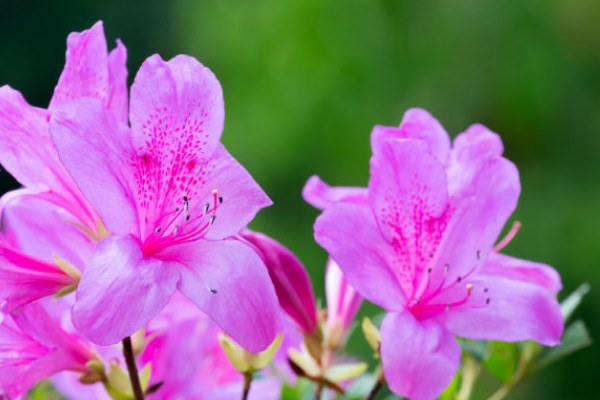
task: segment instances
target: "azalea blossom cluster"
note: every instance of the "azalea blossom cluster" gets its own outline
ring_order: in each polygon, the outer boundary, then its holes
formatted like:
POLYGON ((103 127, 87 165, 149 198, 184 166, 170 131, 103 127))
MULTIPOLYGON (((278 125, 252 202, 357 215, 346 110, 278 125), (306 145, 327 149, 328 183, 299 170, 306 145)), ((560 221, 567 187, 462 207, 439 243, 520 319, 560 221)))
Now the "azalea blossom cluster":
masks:
POLYGON ((100 21, 89 30, 68 36, 66 62, 47 109, 30 106, 19 92, 6 85, 0 88, 0 163, 23 187, 1 197, 0 278, 0 385, 6 398, 19 399, 45 378, 68 399, 276 399, 300 381, 310 382, 317 395, 346 392, 353 380, 367 371, 368 364, 345 353, 344 348, 363 297, 387 312, 379 328, 366 318, 361 325, 382 369, 376 375, 376 388, 385 382, 394 393, 416 400, 436 398, 450 385, 460 367, 462 350, 455 337, 512 342, 531 340, 550 347, 559 343, 565 322, 555 294, 562 288, 558 272, 546 265, 515 258, 499 253, 517 230, 495 244, 517 203, 520 187, 517 168, 504 157, 500 137, 481 125, 473 125, 451 142, 444 128, 425 110, 409 109, 398 128, 376 126, 371 135, 371 177, 367 187, 330 187, 315 176, 309 179, 303 191, 304 199, 322 212, 315 222, 315 239, 330 255, 325 271, 326 307, 319 309, 307 272, 295 255, 277 241, 247 228, 259 210, 272 204, 268 196, 220 142, 224 121, 223 91, 214 74, 192 57, 180 55, 166 62, 156 54, 144 61, 128 91, 125 46, 120 42, 109 52, 100 21))

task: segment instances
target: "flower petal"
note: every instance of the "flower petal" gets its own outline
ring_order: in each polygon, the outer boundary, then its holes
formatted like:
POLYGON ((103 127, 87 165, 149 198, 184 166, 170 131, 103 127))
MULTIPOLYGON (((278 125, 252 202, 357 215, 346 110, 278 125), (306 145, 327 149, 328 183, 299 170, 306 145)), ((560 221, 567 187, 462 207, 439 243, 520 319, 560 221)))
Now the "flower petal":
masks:
POLYGON ((66 63, 56 87, 48 109, 52 112, 73 99, 84 97, 93 97, 102 101, 115 115, 121 123, 126 123, 126 115, 123 115, 123 105, 126 107, 126 79, 127 73, 125 65, 126 55, 123 45, 119 43, 116 53, 109 58, 102 21, 98 21, 91 29, 80 32, 72 32, 67 39, 66 63), (125 103, 123 103, 123 92, 125 96, 125 103), (115 97, 115 93, 121 93, 115 97))
POLYGON ((138 228, 137 212, 130 187, 132 173, 129 167, 133 155, 128 131, 118 123, 112 114, 96 99, 86 98, 74 100, 54 113, 50 121, 50 130, 61 161, 81 191, 100 217, 105 226, 110 232, 122 235, 137 232, 138 228))
POLYGON ((476 124, 471 126, 464 132, 458 135, 453 142, 453 147, 450 156, 450 164, 448 170, 448 176, 449 192, 451 196, 459 197, 464 190, 468 191, 473 180, 487 160, 501 157, 503 152, 503 145, 499 136, 482 125, 476 124))
POLYGON ((379 227, 395 253, 392 269, 398 277, 408 299, 412 299, 416 277, 420 276, 430 263, 435 254, 450 215, 447 211, 448 201, 445 170, 440 161, 429 154, 426 144, 421 140, 391 139, 381 145, 380 152, 371 158, 371 179, 369 183, 369 194, 372 207, 379 227))
POLYGON ((27 192, 21 189, 7 193, 1 197, 0 203, 4 203, 1 210, 2 226, 2 235, 4 240, 29 255, 44 260, 54 262, 54 255, 82 269, 93 252, 95 245, 79 226, 75 226, 76 218, 65 210, 47 201, 42 197, 27 192))
POLYGON ((314 207, 322 210, 336 202, 343 199, 347 201, 353 201, 362 202, 368 199, 367 189, 358 187, 331 187, 321 180, 318 176, 314 175, 308 179, 302 191, 302 195, 305 201, 312 205, 314 207))
POLYGON ((447 282, 463 279, 476 271, 484 264, 502 228, 515 208, 520 191, 519 177, 516 167, 509 161, 500 157, 494 157, 487 160, 477 172, 470 183, 457 198, 452 198, 454 212, 441 240, 432 275, 433 281, 439 281, 443 279, 447 282), (448 265, 448 272, 444 271, 444 265, 448 265))
POLYGON ((448 330, 459 336, 477 340, 498 340, 509 342, 533 340, 548 346, 558 345, 564 326, 559 304, 554 295, 543 287, 527 282, 511 279, 510 272, 507 277, 495 274, 483 274, 484 268, 481 273, 465 281, 473 285, 471 295, 468 301, 463 305, 441 314, 437 318, 440 322, 444 322, 448 330))
POLYGON ((119 121, 125 124, 128 122, 128 97, 127 82, 128 72, 126 67, 127 51, 125 47, 121 41, 117 39, 117 47, 110 52, 108 57, 109 79, 109 92, 108 107, 119 121))
POLYGON ((179 156, 170 154, 171 147, 187 150, 190 154, 178 155, 198 157, 198 162, 206 162, 217 148, 223 128, 224 120, 224 106, 221 86, 212 72, 192 57, 181 55, 167 62, 163 61, 159 55, 153 55, 146 60, 138 72, 131 88, 131 98, 130 119, 134 138, 133 142, 139 153, 159 150, 160 154, 152 155, 166 158, 179 156), (152 147, 153 141, 161 142, 162 148, 152 147), (164 140, 168 134, 170 144, 164 140))
POLYGON ((265 350, 277 336, 279 323, 279 307, 276 294, 265 267, 260 258, 251 247, 237 240, 211 241, 202 240, 191 243, 175 246, 170 249, 172 257, 181 262, 180 270, 182 278, 178 286, 180 291, 191 300, 232 338, 251 353, 265 350))
POLYGON ((447 163, 450 150, 450 139, 447 133, 440 123, 430 113, 425 110, 417 108, 413 108, 406 111, 398 128, 392 127, 375 126, 371 135, 371 142, 374 154, 379 152, 383 142, 391 138, 402 139, 416 139, 424 141, 427 145, 430 154, 437 158, 442 165, 447 163))
POLYGON ((32 106, 27 103, 21 94, 5 84, 0 89, 0 161, 5 169, 23 185, 33 190, 42 191, 59 186, 59 180, 56 174, 66 174, 61 167, 49 134, 47 124, 48 113, 44 110, 32 106))
POLYGON ((356 314, 362 303, 362 297, 357 293, 353 287, 349 285, 337 264, 330 258, 327 263, 326 267, 325 284, 327 311, 327 324, 331 330, 337 321, 340 321, 344 330, 348 330, 356 314))
POLYGON ((27 304, 46 296, 54 295, 60 290, 77 282, 63 271, 55 264, 32 257, 0 241, 0 299, 7 302, 4 307, 7 312, 11 312, 27 304))
POLYGON ((431 321, 417 321, 409 311, 398 313, 388 313, 384 319, 381 328, 381 355, 385 378, 391 390, 397 394, 414 400, 429 399, 437 398, 451 382, 460 364, 461 349, 453 335, 441 326, 431 321))
POLYGON ((204 179, 198 183, 196 189, 199 194, 197 200, 190 203, 190 213, 200 213, 203 206, 207 203, 213 204, 212 190, 216 189, 222 201, 218 206, 215 220, 206 235, 206 239, 221 239, 234 235, 250 223, 260 209, 272 205, 271 201, 245 168, 227 152, 223 145, 219 145, 207 165, 204 179))
POLYGON ((365 298, 389 310, 401 310, 405 302, 405 296, 396 276, 391 269, 393 252, 390 245, 383 238, 377 226, 369 206, 343 202, 339 202, 326 209, 317 219, 315 223, 315 239, 331 256, 339 266, 348 282, 365 298))
POLYGON ((558 293, 562 288, 561 278, 557 271, 549 265, 513 257, 498 253, 491 253, 483 268, 482 272, 487 275, 491 275, 502 276, 509 279, 532 283, 542 287, 554 294, 558 293))
POLYGON ((95 343, 102 345, 114 344, 131 335, 162 310, 175 290, 180 277, 176 267, 156 259, 144 258, 139 243, 133 238, 112 235, 98 243, 96 253, 86 267, 78 287, 76 300, 73 310, 73 323, 82 334, 95 343))
POLYGON ((311 281, 306 271, 301 263, 292 252, 276 241, 266 235, 248 230, 244 230, 241 234, 242 238, 248 241, 255 249, 264 261, 275 289, 279 302, 284 311, 306 332, 313 332, 317 325, 317 313, 311 281))

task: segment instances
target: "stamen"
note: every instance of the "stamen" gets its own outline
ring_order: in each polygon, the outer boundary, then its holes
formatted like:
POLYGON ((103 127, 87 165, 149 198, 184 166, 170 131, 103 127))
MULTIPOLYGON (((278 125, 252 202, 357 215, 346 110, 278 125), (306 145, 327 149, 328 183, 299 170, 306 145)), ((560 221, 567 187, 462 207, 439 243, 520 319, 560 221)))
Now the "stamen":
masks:
POLYGON ((211 225, 213 224, 216 218, 216 215, 212 215, 210 218, 209 223, 211 225))
POLYGON ((157 227, 155 231, 157 233, 161 232, 162 228, 161 227, 157 227))
POLYGON ((208 203, 206 203, 203 210, 203 216, 207 214, 205 213, 207 213, 209 208, 210 208, 210 204, 208 203))
POLYGON ((216 289, 210 288, 209 289, 210 293, 215 294, 217 294, 218 293, 216 289))
POLYGON ((220 197, 218 199, 220 204, 222 204, 224 200, 222 196, 218 196, 220 197))
POLYGON ((521 224, 519 221, 515 221, 509 232, 507 234, 492 250, 494 252, 499 252, 511 242, 521 228, 521 224))

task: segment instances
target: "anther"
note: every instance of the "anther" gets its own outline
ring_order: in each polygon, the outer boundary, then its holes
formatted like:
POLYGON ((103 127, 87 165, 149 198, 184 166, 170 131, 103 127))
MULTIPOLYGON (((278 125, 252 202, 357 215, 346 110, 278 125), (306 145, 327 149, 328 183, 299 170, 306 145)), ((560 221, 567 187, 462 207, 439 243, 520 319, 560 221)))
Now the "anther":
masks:
POLYGON ((218 199, 220 204, 222 204, 224 200, 222 196, 219 196, 218 199))
POLYGON ((415 304, 417 304, 417 306, 420 302, 420 300, 419 299, 415 299, 415 304))
POLYGON ((480 261, 481 252, 480 250, 477 250, 476 256, 478 261, 479 259, 480 261))
POLYGON ((215 289, 209 288, 209 291, 213 294, 217 294, 217 290, 215 289))
POLYGON ((157 227, 155 231, 157 233, 158 233, 163 229, 161 227, 157 227))
POLYGON ((211 225, 213 224, 216 218, 216 215, 212 215, 210 218, 209 223, 211 225))
POLYGON ((459 284, 462 280, 462 277, 460 276, 457 277, 457 281, 459 284))
POLYGON ((487 293, 489 290, 489 288, 484 288, 484 293, 487 293))
POLYGON ((175 225, 174 232, 175 236, 177 234, 179 229, 179 225, 175 225))
POLYGON ((430 266, 427 271, 429 273, 433 272, 432 271, 432 269, 430 266))
POLYGON ((446 309, 446 311, 449 311, 451 306, 450 304, 447 304, 446 309))
POLYGON ((210 207, 210 204, 208 203, 206 203, 204 207, 203 212, 205 214, 207 213, 210 207))
POLYGON ((449 269, 449 264, 445 264, 444 269, 444 273, 447 274, 449 269))
POLYGON ((191 217, 190 213, 189 215, 188 213, 186 216, 186 221, 189 221, 191 217))
POLYGON ((490 298, 487 298, 486 300, 486 304, 490 304, 490 298))
POLYGON ((188 203, 186 202, 188 202, 188 197, 189 196, 185 195, 183 197, 184 202, 188 203))

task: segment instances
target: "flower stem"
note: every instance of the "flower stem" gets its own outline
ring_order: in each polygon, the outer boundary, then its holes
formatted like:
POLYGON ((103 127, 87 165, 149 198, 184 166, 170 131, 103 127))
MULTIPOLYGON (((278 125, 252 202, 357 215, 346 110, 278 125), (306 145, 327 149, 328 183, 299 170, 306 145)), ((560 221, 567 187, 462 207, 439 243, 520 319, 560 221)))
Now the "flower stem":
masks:
POLYGON ((317 387, 316 385, 314 400, 320 400, 322 396, 323 387, 323 383, 324 382, 321 381, 317 382, 317 387))
POLYGON ((131 339, 130 337, 126 337, 122 342, 123 348, 123 352, 126 362, 133 392, 135 400, 144 400, 144 394, 142 390, 134 355, 131 339))
POLYGON ((247 400, 249 394, 251 383, 253 379, 253 373, 251 372, 246 372, 244 375, 244 388, 242 398, 242 400, 247 400))
POLYGON ((365 400, 373 400, 377 397, 376 396, 383 386, 384 382, 385 382, 385 378, 383 374, 383 369, 380 367, 377 379, 374 386, 369 393, 365 400))
POLYGON ((487 400, 501 400, 505 398, 523 378, 528 372, 528 364, 525 359, 521 358, 519 363, 515 372, 508 382, 501 387, 493 394, 487 400))

